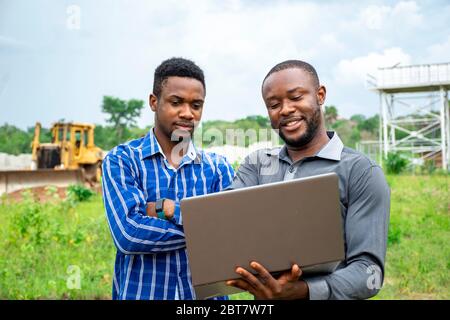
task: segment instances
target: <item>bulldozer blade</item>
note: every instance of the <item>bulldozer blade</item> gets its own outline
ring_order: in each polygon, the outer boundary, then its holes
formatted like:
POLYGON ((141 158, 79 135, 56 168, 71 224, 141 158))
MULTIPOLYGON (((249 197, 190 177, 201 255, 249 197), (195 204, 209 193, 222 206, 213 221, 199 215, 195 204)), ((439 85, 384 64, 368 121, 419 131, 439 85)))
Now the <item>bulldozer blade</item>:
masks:
POLYGON ((83 176, 81 170, 65 170, 41 169, 39 170, 22 170, 0 171, 0 195, 14 192, 18 190, 37 187, 47 186, 66 187, 73 184, 83 184, 83 176))

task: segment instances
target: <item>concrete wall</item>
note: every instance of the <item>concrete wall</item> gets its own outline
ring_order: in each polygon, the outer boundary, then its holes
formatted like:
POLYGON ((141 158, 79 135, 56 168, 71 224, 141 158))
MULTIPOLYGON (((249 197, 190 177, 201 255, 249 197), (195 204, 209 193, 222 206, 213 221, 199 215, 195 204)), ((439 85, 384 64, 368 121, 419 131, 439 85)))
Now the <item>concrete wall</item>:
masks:
POLYGON ((0 153, 0 170, 11 170, 28 169, 30 168, 31 160, 31 154, 21 154, 17 156, 4 153, 0 153))

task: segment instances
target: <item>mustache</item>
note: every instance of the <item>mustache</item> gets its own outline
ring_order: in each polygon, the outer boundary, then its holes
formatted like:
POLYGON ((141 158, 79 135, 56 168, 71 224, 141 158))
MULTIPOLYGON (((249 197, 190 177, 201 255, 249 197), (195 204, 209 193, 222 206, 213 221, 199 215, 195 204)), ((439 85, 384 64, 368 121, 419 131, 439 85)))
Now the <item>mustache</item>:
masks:
POLYGON ((294 117, 284 118, 286 119, 281 119, 280 124, 282 126, 283 126, 290 122, 295 121, 300 121, 305 119, 304 117, 300 116, 292 116, 294 117))
POLYGON ((194 122, 190 122, 178 121, 179 122, 175 122, 175 125, 181 126, 194 128, 194 122))

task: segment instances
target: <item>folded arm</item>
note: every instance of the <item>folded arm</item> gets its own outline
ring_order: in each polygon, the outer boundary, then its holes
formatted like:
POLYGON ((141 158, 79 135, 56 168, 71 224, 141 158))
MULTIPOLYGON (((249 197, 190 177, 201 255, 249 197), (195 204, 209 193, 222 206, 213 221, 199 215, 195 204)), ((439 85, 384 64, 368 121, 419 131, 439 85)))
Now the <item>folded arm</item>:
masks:
POLYGON ((185 247, 185 240, 182 227, 178 226, 170 220, 164 220, 153 217, 147 215, 147 203, 144 194, 135 179, 136 175, 129 163, 128 155, 121 153, 122 154, 112 152, 107 155, 103 162, 103 177, 102 184, 104 204, 107 218, 113 240, 119 251, 125 254, 141 254, 175 250, 185 247))

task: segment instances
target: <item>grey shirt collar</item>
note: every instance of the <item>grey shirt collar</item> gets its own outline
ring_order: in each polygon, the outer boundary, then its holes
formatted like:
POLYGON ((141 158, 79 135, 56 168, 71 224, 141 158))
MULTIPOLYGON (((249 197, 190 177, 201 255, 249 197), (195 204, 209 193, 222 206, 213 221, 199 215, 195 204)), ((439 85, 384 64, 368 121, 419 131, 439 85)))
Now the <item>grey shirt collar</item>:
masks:
POLYGON ((327 135, 329 136, 330 140, 316 155, 316 157, 318 157, 332 160, 339 161, 341 160, 341 154, 344 147, 344 146, 341 140, 338 136, 336 132, 331 131, 327 131, 327 135))
MULTIPOLYGON (((342 160, 341 159, 341 154, 344 146, 341 140, 338 136, 336 132, 332 131, 327 131, 327 134, 330 139, 329 142, 314 156, 320 158, 338 161, 342 160)), ((277 156, 282 160, 291 162, 288 154, 286 145, 282 146, 284 147, 268 150, 267 154, 274 155, 272 156, 277 156)))

